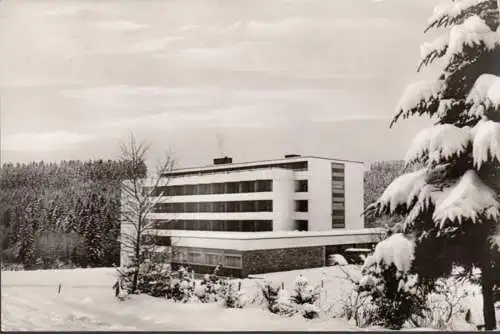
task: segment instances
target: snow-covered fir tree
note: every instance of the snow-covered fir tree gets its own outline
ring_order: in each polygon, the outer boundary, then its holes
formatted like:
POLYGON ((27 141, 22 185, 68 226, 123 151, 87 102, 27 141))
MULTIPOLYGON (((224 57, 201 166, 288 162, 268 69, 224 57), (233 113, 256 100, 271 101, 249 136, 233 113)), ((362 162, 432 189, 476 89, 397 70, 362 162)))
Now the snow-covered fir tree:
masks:
POLYGON ((496 325, 494 303, 492 291, 497 276, 498 250, 500 235, 498 231, 500 176, 500 53, 499 7, 497 0, 449 0, 436 8, 428 23, 427 31, 437 32, 439 36, 432 41, 421 46, 421 62, 419 70, 433 63, 441 68, 441 74, 434 79, 418 82, 408 86, 399 103, 391 126, 399 120, 418 115, 428 115, 435 121, 433 126, 420 132, 411 144, 406 157, 406 166, 421 166, 418 170, 404 174, 393 181, 378 200, 370 206, 367 211, 376 214, 403 215, 405 232, 414 234, 416 242, 414 269, 422 279, 431 285, 436 278, 450 274, 453 265, 463 266, 470 273, 473 267, 480 267, 483 298, 483 310, 486 329, 494 329, 496 325))

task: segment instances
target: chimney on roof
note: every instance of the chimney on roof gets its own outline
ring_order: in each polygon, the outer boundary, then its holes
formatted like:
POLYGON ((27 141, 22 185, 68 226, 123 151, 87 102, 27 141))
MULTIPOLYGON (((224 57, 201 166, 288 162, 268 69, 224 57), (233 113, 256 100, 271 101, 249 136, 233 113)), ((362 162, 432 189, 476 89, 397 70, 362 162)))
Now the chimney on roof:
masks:
POLYGON ((224 164, 228 164, 232 163, 232 157, 224 156, 226 157, 218 158, 213 159, 213 163, 216 165, 224 164))
POLYGON ((288 158, 296 158, 302 156, 298 154, 287 154, 283 157, 288 158))

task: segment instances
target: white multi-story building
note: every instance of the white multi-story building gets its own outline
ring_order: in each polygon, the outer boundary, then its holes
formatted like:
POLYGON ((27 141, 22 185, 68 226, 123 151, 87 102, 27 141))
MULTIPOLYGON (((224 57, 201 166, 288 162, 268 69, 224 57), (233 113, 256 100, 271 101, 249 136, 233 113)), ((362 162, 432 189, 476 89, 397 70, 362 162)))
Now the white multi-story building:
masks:
MULTIPOLYGON (((178 169, 168 172, 154 192, 160 197, 148 217, 154 223, 157 234, 169 245, 175 240, 175 244, 185 250, 185 254, 177 258, 177 262, 203 267, 216 265, 218 261, 230 268, 241 270, 235 273, 245 276, 250 273, 266 271, 279 266, 279 260, 271 266, 245 266, 245 253, 267 249, 281 249, 280 254, 286 254, 291 243, 298 247, 324 247, 316 250, 323 260, 316 259, 316 265, 324 262, 326 246, 371 243, 376 230, 363 229, 363 178, 365 167, 362 162, 307 156, 288 155, 284 159, 239 163, 233 163, 230 157, 214 159, 214 164, 202 167, 178 169), (231 258, 232 267, 223 259, 225 254, 231 258), (214 261, 214 254, 219 256, 214 261), (235 262, 237 256, 240 260, 235 262)), ((296 268, 312 265, 310 260, 295 261, 296 268)))
POLYGON ((158 221, 159 228, 188 230, 249 232, 266 231, 291 231, 295 230, 318 231, 325 231, 338 228, 354 229, 363 228, 363 182, 364 164, 359 162, 313 157, 290 156, 285 159, 244 163, 232 163, 230 158, 215 159, 216 164, 204 167, 180 169, 169 172, 165 177, 168 186, 159 187, 158 192, 164 195, 149 218, 158 221), (164 227, 160 224, 165 221, 164 227))

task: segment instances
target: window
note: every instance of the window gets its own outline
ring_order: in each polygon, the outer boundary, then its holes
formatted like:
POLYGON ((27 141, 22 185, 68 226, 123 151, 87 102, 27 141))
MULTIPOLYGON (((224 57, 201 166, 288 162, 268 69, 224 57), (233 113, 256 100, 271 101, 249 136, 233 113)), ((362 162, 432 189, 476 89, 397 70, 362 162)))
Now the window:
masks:
POLYGON ((255 192, 255 186, 256 182, 254 181, 245 181, 241 182, 241 192, 246 193, 255 192))
POLYGON ((272 180, 258 180, 256 186, 257 187, 256 191, 259 192, 268 192, 272 191, 272 180))
POLYGON ((255 221, 251 220, 243 220, 242 223, 242 231, 247 232, 254 232, 255 230, 255 221))
POLYGON ((332 205, 332 209, 335 210, 344 210, 344 203, 333 202, 332 205))
POLYGON ((197 211, 197 206, 196 204, 198 203, 185 203, 185 212, 187 212, 192 213, 197 211))
POLYGON ((195 252, 188 252, 187 261, 188 263, 197 264, 203 264, 203 257, 201 253, 195 252))
POLYGON ((332 228, 345 228, 345 173, 345 169, 344 164, 332 163, 332 228))
POLYGON ((173 251, 173 259, 179 263, 183 263, 186 262, 187 258, 187 253, 185 249, 178 249, 174 248, 173 251))
POLYGON ((225 192, 225 187, 224 183, 215 183, 212 188, 213 194, 224 194, 225 192))
POLYGON ((308 231, 308 221, 306 220, 295 220, 295 226, 296 230, 301 231, 308 231))
POLYGON ((296 200, 295 203, 295 211, 298 212, 308 212, 308 201, 306 200, 296 200))
POLYGON ((222 254, 208 253, 206 253, 205 256, 205 264, 207 265, 211 265, 215 266, 219 264, 222 264, 223 256, 222 254))
POLYGON ((155 245, 160 246, 170 246, 171 244, 171 237, 169 236, 161 236, 157 235, 153 237, 154 243, 155 245))
POLYGON ((241 255, 225 255, 224 258, 224 266, 230 268, 241 268, 242 266, 242 262, 241 255))
POLYGON ((308 190, 308 181, 306 180, 297 180, 295 183, 295 192, 307 192, 308 190))
POLYGON ((254 201, 245 201, 243 202, 242 203, 241 212, 254 212, 256 211, 257 203, 254 201))
POLYGON ((227 193, 238 193, 239 189, 238 182, 228 182, 230 183, 226 183, 227 191, 227 193))
POLYGON ((272 221, 268 220, 257 220, 256 223, 256 230, 257 232, 266 231, 272 231, 272 221))
POLYGON ((273 210, 272 200, 260 200, 262 201, 257 201, 257 211, 260 212, 272 212, 273 210))
POLYGON ((212 223, 212 231, 224 231, 224 222, 219 220, 214 220, 212 223))

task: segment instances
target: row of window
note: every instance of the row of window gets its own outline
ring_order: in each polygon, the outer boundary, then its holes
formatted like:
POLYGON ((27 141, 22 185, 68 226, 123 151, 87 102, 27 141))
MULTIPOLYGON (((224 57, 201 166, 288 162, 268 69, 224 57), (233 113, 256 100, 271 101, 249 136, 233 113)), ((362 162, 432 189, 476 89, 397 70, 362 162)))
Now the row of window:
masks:
POLYGON ((332 195, 332 228, 345 228, 345 175, 344 164, 332 163, 331 167, 332 195))
POLYGON ((217 252, 208 252, 195 251, 184 249, 173 249, 173 258, 174 262, 185 264, 217 266, 219 264, 227 268, 233 268, 238 269, 242 268, 242 256, 239 254, 225 254, 217 252))
POLYGON ((296 171, 308 171, 308 161, 300 161, 298 162, 274 163, 258 165, 259 166, 237 166, 231 165, 225 168, 219 168, 215 170, 199 171, 200 170, 190 171, 174 171, 164 174, 165 175, 171 177, 178 177, 190 175, 203 175, 232 172, 246 170, 254 170, 274 168, 281 168, 288 169, 296 171))
POLYGON ((238 201, 216 202, 193 202, 171 203, 158 203, 153 206, 152 212, 157 213, 212 213, 217 212, 217 213, 240 212, 273 212, 273 205, 272 200, 255 200, 253 201, 238 201))
MULTIPOLYGON (((163 186, 157 187, 151 192, 151 196, 178 196, 201 195, 220 194, 241 193, 264 192, 272 192, 272 180, 254 180, 252 181, 226 182, 218 183, 197 184, 187 185, 163 186)), ((148 191, 152 190, 148 187, 148 191)))
POLYGON ((159 220, 154 223, 153 228, 163 230, 186 230, 209 231, 247 232, 254 232, 273 231, 273 225, 272 220, 181 220, 163 221, 159 220))
MULTIPOLYGON (((151 191, 151 196, 179 196, 200 195, 223 194, 242 193, 265 192, 272 192, 272 180, 255 180, 253 181, 227 182, 221 183, 198 184, 192 185, 160 186, 152 190, 152 187, 147 187, 145 191, 151 191)), ((308 192, 308 180, 297 180, 295 183, 295 192, 308 192)))

